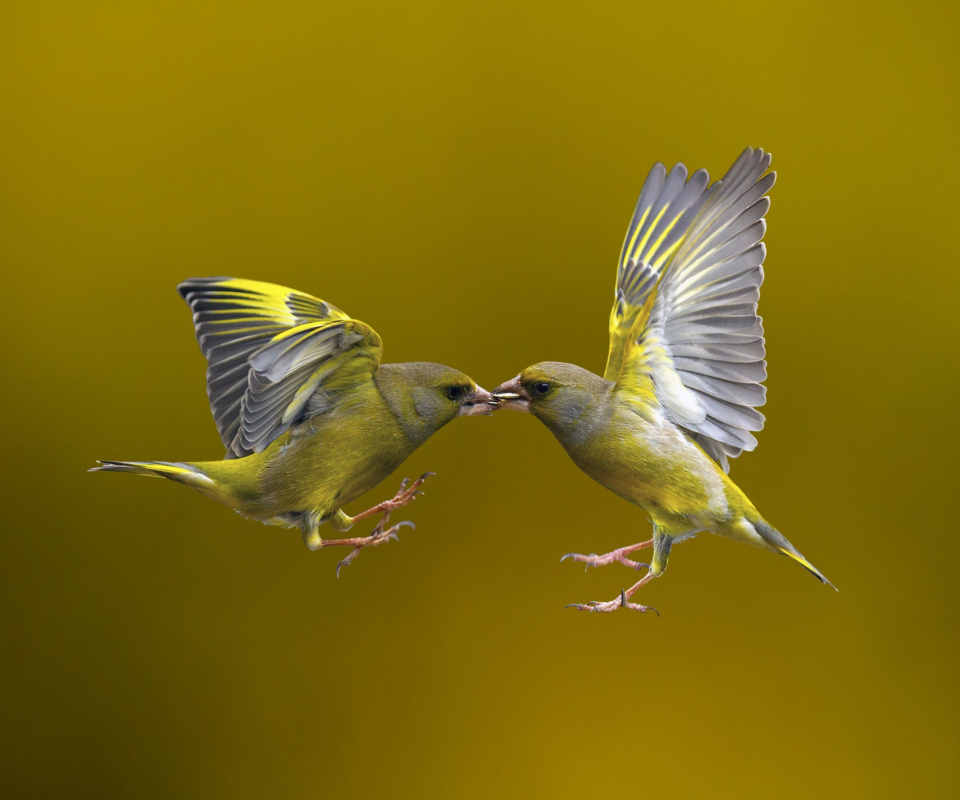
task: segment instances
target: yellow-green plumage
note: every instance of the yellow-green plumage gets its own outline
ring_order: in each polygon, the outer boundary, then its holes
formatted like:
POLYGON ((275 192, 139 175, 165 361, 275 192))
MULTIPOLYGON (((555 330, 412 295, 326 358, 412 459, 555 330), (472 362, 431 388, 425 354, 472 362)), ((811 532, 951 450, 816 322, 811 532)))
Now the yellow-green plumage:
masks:
POLYGON ((646 510, 654 524, 654 539, 601 557, 574 555, 577 560, 600 565, 616 560, 639 568, 626 554, 653 544, 649 574, 618 601, 581 607, 609 612, 626 603, 631 593, 665 569, 672 544, 703 530, 789 556, 823 581, 828 582, 759 512, 728 476, 729 459, 757 445, 751 432, 761 429, 764 417, 755 408, 764 402, 765 361, 762 326, 756 310, 762 276, 764 215, 770 203, 765 194, 774 183, 769 154, 747 148, 723 179, 708 187, 709 176, 702 169, 689 178, 682 164, 669 172, 656 164, 644 186, 621 253, 615 301, 610 317, 610 345, 604 378, 571 364, 544 362, 528 368, 493 392, 502 399, 501 407, 529 411, 549 428, 579 467, 608 489, 646 510))
POLYGON ((225 460, 200 462, 102 462, 100 469, 165 477, 191 487, 250 518, 270 524, 301 527, 308 544, 318 546, 317 528, 328 520, 339 530, 347 530, 353 521, 340 509, 380 483, 436 431, 455 417, 487 412, 490 396, 463 373, 434 363, 380 365, 381 341, 371 328, 316 298, 270 284, 226 278, 187 280, 180 289, 194 310, 200 346, 209 362, 208 387, 212 408, 227 451, 225 460))

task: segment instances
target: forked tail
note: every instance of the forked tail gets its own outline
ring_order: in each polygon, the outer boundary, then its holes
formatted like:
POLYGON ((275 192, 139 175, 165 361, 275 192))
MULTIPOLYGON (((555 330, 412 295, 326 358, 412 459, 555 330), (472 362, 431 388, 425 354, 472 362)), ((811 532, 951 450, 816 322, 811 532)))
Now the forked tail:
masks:
POLYGON ((794 560, 825 584, 829 585, 836 590, 835 586, 812 564, 778 531, 761 519, 760 521, 752 523, 763 539, 775 547, 778 551, 794 560))

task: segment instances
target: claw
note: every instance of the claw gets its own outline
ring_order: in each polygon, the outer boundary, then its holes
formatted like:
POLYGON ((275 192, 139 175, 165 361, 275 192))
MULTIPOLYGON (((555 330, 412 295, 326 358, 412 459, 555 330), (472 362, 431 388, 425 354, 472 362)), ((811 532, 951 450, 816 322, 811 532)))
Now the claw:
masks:
POLYGON ((352 520, 355 522, 374 515, 381 515, 380 519, 369 536, 341 539, 319 540, 318 547, 343 546, 353 546, 351 552, 337 564, 336 574, 339 578, 341 568, 350 565, 364 547, 372 547, 392 540, 399 541, 398 530, 405 526, 415 529, 415 524, 410 521, 404 521, 387 528, 391 513, 404 506, 424 493, 417 488, 425 479, 437 473, 426 472, 411 485, 410 481, 407 477, 401 481, 400 488, 394 497, 355 516, 352 520))
POLYGON ((560 561, 561 563, 565 560, 569 558, 576 560, 583 560, 585 563, 585 572, 587 572, 590 566, 597 566, 591 561, 597 557, 597 553, 593 553, 588 556, 584 556, 578 553, 569 553, 561 557, 560 561))
POLYGON ((620 598, 607 602, 591 601, 586 604, 568 604, 565 608, 573 608, 583 611, 603 613, 611 613, 622 608, 638 611, 644 613, 649 610, 654 611, 659 616, 657 609, 629 602, 625 590, 621 589, 620 598))

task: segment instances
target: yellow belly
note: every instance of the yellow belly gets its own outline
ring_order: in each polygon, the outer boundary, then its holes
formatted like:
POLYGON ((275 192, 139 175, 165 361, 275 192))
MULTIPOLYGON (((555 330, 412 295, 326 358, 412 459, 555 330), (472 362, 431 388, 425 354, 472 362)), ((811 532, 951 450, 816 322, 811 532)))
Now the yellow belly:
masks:
POLYGON ((600 436, 592 437, 586 446, 570 449, 570 454, 581 469, 613 492, 646 510, 658 526, 678 535, 699 530, 717 530, 742 513, 743 502, 750 503, 739 490, 704 452, 675 425, 661 417, 650 423, 628 409, 615 411, 600 436))

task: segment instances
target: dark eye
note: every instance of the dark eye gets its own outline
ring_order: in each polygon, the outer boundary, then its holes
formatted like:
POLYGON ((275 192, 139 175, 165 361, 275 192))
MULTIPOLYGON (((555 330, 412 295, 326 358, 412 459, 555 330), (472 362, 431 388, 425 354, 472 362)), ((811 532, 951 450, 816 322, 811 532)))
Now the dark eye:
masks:
POLYGON ((456 400, 461 397, 464 391, 463 387, 457 386, 450 386, 447 391, 447 396, 452 400, 456 400))
POLYGON ((537 394, 542 395, 546 394, 550 388, 550 384, 546 382, 541 382, 535 385, 535 390, 537 394))

